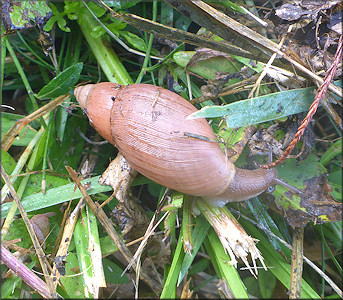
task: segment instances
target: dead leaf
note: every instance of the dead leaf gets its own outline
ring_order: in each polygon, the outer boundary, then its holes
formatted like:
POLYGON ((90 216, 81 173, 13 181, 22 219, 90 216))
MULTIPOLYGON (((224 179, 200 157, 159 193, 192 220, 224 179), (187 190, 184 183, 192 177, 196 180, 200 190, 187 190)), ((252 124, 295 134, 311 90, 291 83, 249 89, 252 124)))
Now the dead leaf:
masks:
POLYGON ((296 3, 289 4, 289 3, 284 4, 279 7, 275 9, 275 14, 280 18, 287 21, 293 21, 297 20, 301 18, 312 19, 316 19, 319 12, 328 9, 342 1, 336 0, 337 1, 317 0, 310 1, 306 1, 300 1, 296 3))
MULTIPOLYGON (((301 204, 306 210, 306 211, 314 216, 318 217, 324 221, 324 217, 320 216, 327 216, 328 220, 326 221, 338 221, 342 219, 342 203, 336 201, 330 193, 332 192, 332 188, 328 182, 327 177, 322 175, 309 180, 305 181, 306 185, 305 193, 301 200, 301 204)), ((321 220, 318 221, 321 222, 321 220)))
MULTIPOLYGON (((119 202, 119 203, 112 211, 111 215, 115 223, 119 226, 123 236, 128 242, 143 237, 150 222, 150 218, 146 214, 144 210, 137 202, 134 198, 131 192, 131 185, 133 180, 137 173, 127 162, 123 156, 119 153, 115 159, 111 163, 99 179, 99 183, 103 185, 109 185, 113 188, 115 196, 119 202)), ((160 235, 151 237, 142 257, 143 261, 148 253, 154 263, 162 267, 168 261, 170 254, 170 247, 169 243, 163 240, 163 236, 160 235)))
POLYGON ((55 257, 54 260, 56 267, 61 276, 65 276, 66 272, 65 267, 66 263, 68 263, 68 261, 66 261, 66 258, 68 254, 64 255, 55 257))
POLYGON ((115 196, 119 202, 112 212, 112 216, 120 228, 125 239, 133 240, 141 237, 144 233, 149 223, 149 219, 142 208, 133 198, 131 191, 131 185, 133 180, 137 173, 128 163, 123 156, 119 153, 115 159, 110 164, 100 178, 98 182, 102 185, 109 185, 113 188, 115 196))
POLYGON ((190 278, 186 283, 183 288, 182 291, 181 295, 181 299, 192 299, 193 291, 189 289, 191 278, 190 278))
POLYGON ((227 282, 225 278, 221 278, 223 279, 220 279, 218 284, 217 285, 218 291, 221 296, 221 299, 234 299, 235 297, 232 290, 231 289, 227 282))
POLYGON ((270 151, 278 157, 282 155, 284 146, 282 142, 278 141, 274 136, 275 132, 279 129, 279 124, 275 124, 269 127, 261 129, 256 132, 248 142, 249 148, 252 155, 260 155, 264 156, 268 155, 270 151))
POLYGON ((195 53, 190 60, 187 65, 188 68, 192 66, 198 62, 206 60, 217 57, 223 57, 229 60, 232 60, 231 56, 229 54, 222 52, 206 48, 197 48, 195 53))
POLYGON ((11 1, 7 0, 2 2, 1 15, 6 32, 7 33, 12 32, 16 30, 34 27, 34 26, 38 25, 42 28, 50 18, 52 14, 51 10, 45 1, 11 1))
POLYGON ((304 210, 297 210, 290 208, 284 211, 286 219, 292 228, 299 227, 304 227, 309 221, 313 221, 316 224, 320 224, 324 222, 334 222, 342 219, 342 203, 336 201, 330 193, 332 189, 327 180, 326 175, 321 175, 305 181, 306 188, 300 202, 300 207, 304 210))
POLYGON ((128 163, 123 156, 119 153, 117 156, 110 164, 99 179, 99 183, 102 185, 108 185, 112 187, 115 192, 115 195, 119 202, 124 203, 131 186, 133 180, 137 173, 128 163))

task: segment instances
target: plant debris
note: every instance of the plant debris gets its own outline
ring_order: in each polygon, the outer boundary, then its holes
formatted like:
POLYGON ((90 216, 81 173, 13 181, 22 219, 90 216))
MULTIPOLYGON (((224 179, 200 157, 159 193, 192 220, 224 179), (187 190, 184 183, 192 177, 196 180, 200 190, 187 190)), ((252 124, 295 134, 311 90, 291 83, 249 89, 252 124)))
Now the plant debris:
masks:
POLYGON ((335 222, 342 219, 342 211, 343 207, 342 203, 336 201, 330 193, 332 192, 332 188, 329 184, 325 175, 321 175, 305 181, 306 187, 301 198, 300 205, 303 210, 296 210, 290 207, 288 210, 284 210, 285 217, 292 228, 299 227, 304 227, 308 222, 312 221, 316 224, 320 224, 328 221, 335 222))
POLYGON ((3 22, 4 27, 6 31, 5 35, 12 33, 18 30, 30 28, 37 26, 40 32, 38 39, 38 41, 42 47, 44 53, 48 56, 48 51, 52 50, 54 46, 54 42, 49 33, 43 30, 44 26, 51 17, 52 16, 52 12, 50 8, 45 1, 12 1, 6 0, 2 1, 1 14, 1 18, 3 22))

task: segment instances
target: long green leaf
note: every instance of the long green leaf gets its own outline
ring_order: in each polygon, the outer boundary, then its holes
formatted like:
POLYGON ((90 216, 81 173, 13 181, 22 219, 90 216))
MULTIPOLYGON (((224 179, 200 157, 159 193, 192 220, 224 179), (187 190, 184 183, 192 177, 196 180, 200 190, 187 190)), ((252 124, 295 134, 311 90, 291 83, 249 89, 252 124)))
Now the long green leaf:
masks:
POLYGON ((330 146, 326 152, 322 155, 320 159, 320 163, 325 166, 327 164, 331 161, 334 157, 342 154, 342 138, 341 138, 330 146))
POLYGON ((218 276, 219 277, 225 278, 235 298, 239 298, 248 299, 248 295, 245 287, 238 273, 236 268, 232 265, 229 264, 230 260, 231 260, 228 254, 223 247, 217 235, 214 230, 210 230, 208 234, 209 243, 205 246, 207 250, 210 244, 212 251, 208 252, 210 256, 213 263, 216 264, 219 269, 220 273, 218 276))
POLYGON ((210 106, 204 107, 200 110, 192 114, 188 117, 189 119, 204 118, 225 117, 229 128, 236 128, 282 118, 291 115, 303 112, 307 112, 314 99, 314 87, 308 87, 310 88, 296 89, 271 94, 239 101, 223 106, 210 106))
POLYGON ((210 227, 210 225, 206 220, 204 217, 197 217, 195 221, 196 221, 196 225, 192 233, 193 247, 192 253, 191 255, 187 253, 185 255, 181 268, 178 279, 177 286, 179 286, 179 285, 188 271, 196 255, 206 236, 207 232, 210 227))
POLYGON ((83 63, 78 63, 66 69, 61 73, 53 79, 45 86, 41 90, 36 96, 37 98, 42 100, 49 98, 54 98, 59 96, 65 94, 72 89, 79 79, 83 67, 83 63))
POLYGON ((90 235, 89 229, 87 225, 88 221, 86 215, 83 209, 82 216, 78 220, 75 226, 73 238, 74 238, 76 249, 76 254, 78 259, 83 286, 86 296, 89 292, 93 296, 93 291, 90 289, 91 283, 96 278, 93 278, 93 271, 92 258, 90 252, 88 248, 89 245, 90 235))
POLYGON ((176 286, 183 259, 184 259, 185 253, 183 249, 182 236, 180 234, 176 249, 174 254, 172 263, 169 270, 167 277, 165 280, 163 289, 160 298, 163 299, 170 299, 175 298, 176 286))
MULTIPOLYGON (((28 212, 55 205, 64 202, 83 197, 81 193, 78 189, 74 191, 75 184, 72 183, 61 186, 47 190, 45 194, 39 193, 34 194, 26 197, 23 197, 22 202, 24 209, 28 212)), ((103 192, 110 191, 112 188, 109 186, 102 186, 97 182, 100 176, 96 176, 82 181, 83 184, 87 183, 87 184, 92 187, 88 190, 88 194, 91 195, 103 192)), ((5 218, 12 204, 13 203, 6 203, 1 206, 1 210, 2 218, 5 218)))

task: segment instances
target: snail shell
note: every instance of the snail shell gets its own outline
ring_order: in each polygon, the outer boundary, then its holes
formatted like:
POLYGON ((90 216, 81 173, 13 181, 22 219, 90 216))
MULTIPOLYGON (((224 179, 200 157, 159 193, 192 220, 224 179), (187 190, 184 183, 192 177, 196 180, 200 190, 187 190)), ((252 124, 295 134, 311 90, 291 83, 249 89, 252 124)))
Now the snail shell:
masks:
POLYGON ((225 156, 216 140, 215 134, 206 119, 193 119, 187 120, 187 116, 198 110, 194 106, 177 94, 163 88, 147 84, 134 84, 123 86, 113 83, 107 82, 83 86, 75 88, 75 96, 80 105, 86 112, 91 124, 106 140, 115 145, 129 163, 140 173, 159 184, 186 194, 202 197, 220 206, 229 201, 240 201, 248 199, 263 192, 270 186, 277 175, 274 169, 269 170, 259 169, 251 171, 236 168, 225 156))
POLYGON ((38 214, 34 216, 30 219, 30 222, 35 233, 41 245, 45 248, 45 239, 48 235, 50 230, 50 226, 49 217, 50 217, 56 214, 53 212, 49 212, 51 213, 39 214, 38 214))
POLYGON ((210 196, 219 194, 224 191, 233 179, 235 172, 235 166, 227 160, 219 146, 215 141, 216 137, 206 119, 185 120, 187 116, 198 109, 178 95, 166 89, 146 84, 135 84, 124 86, 112 83, 100 83, 95 85, 88 85, 76 88, 75 95, 81 107, 86 109, 90 122, 101 135, 118 148, 128 162, 140 173, 152 180, 166 187, 188 194, 198 196, 210 196), (205 137, 214 141, 209 141, 187 136, 185 134, 189 133, 205 137))

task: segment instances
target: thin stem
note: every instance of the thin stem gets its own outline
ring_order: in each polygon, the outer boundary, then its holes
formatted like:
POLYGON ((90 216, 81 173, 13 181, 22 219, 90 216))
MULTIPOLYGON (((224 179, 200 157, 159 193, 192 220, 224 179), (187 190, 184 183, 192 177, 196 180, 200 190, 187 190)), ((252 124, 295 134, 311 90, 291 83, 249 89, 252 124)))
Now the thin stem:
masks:
POLYGON ((45 146, 43 160, 43 164, 42 168, 43 172, 42 177, 42 192, 44 195, 46 188, 46 177, 47 161, 49 146, 49 144, 50 138, 52 134, 52 130, 51 130, 53 122, 53 112, 50 112, 50 118, 48 126, 46 130, 47 130, 47 132, 45 146))
POLYGON ((293 230, 292 243, 292 248, 291 271, 291 278, 289 296, 290 299, 300 299, 301 295, 301 284, 303 269, 303 244, 304 232, 304 228, 298 227, 293 230))
POLYGON ((42 280, 35 274, 25 265, 12 255, 12 253, 5 248, 6 247, 1 246, 1 261, 13 272, 19 277, 34 290, 40 294, 43 297, 47 299, 51 297, 50 293, 49 288, 46 283, 42 280))
MULTIPOLYGON (((107 26, 102 23, 90 9, 87 4, 83 1, 83 2, 87 8, 94 18, 99 24, 107 33, 110 37, 111 37, 126 50, 131 53, 133 53, 140 56, 146 56, 146 54, 142 52, 129 48, 126 44, 111 31, 107 26)), ((111 12, 114 11, 104 3, 101 0, 98 4, 111 12)), ((154 56, 149 56, 152 58, 156 59, 161 60, 162 58, 154 56)))
MULTIPOLYGON (((311 267, 321 276, 325 279, 325 280, 342 299, 343 297, 343 291, 321 270, 315 265, 312 261, 302 254, 303 256, 303 260, 311 267)), ((272 236, 279 241, 289 249, 292 249, 291 245, 290 245, 271 231, 260 224, 254 221, 243 214, 239 211, 232 209, 230 209, 231 212, 248 221, 255 226, 272 236)))
POLYGON ((50 82, 50 79, 47 73, 45 68, 43 66, 39 65, 38 65, 38 67, 42 76, 42 78, 45 84, 46 84, 50 82))
POLYGON ((147 72, 151 72, 156 70, 163 66, 164 61, 165 62, 174 55, 174 53, 178 52, 184 45, 182 42, 180 45, 179 45, 166 56, 165 57, 165 58, 154 65, 150 67, 146 67, 144 70, 147 72))
MULTIPOLYGON (((154 35, 152 34, 150 34, 148 45, 145 58, 144 57, 143 65, 139 74, 136 80, 136 83, 140 83, 145 73, 145 70, 150 60, 150 54, 151 52, 154 35)), ((153 5, 153 17, 152 21, 156 21, 157 17, 157 2, 158 1, 154 0, 153 5)))
POLYGON ((9 179, 9 178, 2 165, 1 166, 1 174, 5 182, 10 188, 10 192, 16 203, 19 211, 23 219, 27 229, 33 242, 40 264, 44 274, 45 280, 46 280, 50 295, 51 298, 57 298, 58 295, 54 289, 52 279, 49 275, 47 265, 48 267, 48 263, 47 258, 43 250, 33 229, 32 225, 29 220, 26 212, 19 198, 19 197, 9 179))
POLYGON ((325 238, 323 229, 323 225, 321 225, 321 235, 323 243, 324 246, 333 262, 338 270, 340 275, 343 276, 343 270, 341 266, 335 257, 328 245, 325 238))
MULTIPOLYGON (((72 55, 67 51, 65 55, 64 54, 65 46, 66 44, 67 34, 64 32, 61 44, 59 53, 57 62, 58 68, 59 70, 63 70, 65 67, 65 63, 67 58, 71 57, 72 55), (64 59, 64 65, 63 69, 61 69, 62 61, 63 57, 64 59)), ((73 34, 70 34, 69 37, 69 43, 73 35, 73 34)), ((74 33, 74 31, 71 32, 74 33)))
MULTIPOLYGON (((193 248, 192 233, 192 209, 193 201, 190 200, 192 199, 186 199, 186 201, 184 201, 183 210, 183 218, 182 228, 183 242, 184 250, 185 254, 186 252, 190 254, 191 256, 193 248)), ((187 198, 191 198, 188 195, 187 198)))
MULTIPOLYGON (((0 35, 1 37, 0 42, 1 40, 0 47, 0 90, 1 92, 3 87, 4 71, 6 52, 6 42, 7 38, 8 37, 4 36, 5 32, 5 30, 2 24, 2 22, 0 22, 0 35)), ((0 94, 0 105, 2 105, 2 91, 0 94)))
MULTIPOLYGON (((132 256, 131 252, 126 246, 122 239, 118 234, 114 227, 113 223, 108 218, 105 212, 97 205, 93 201, 88 194, 86 190, 79 180, 75 171, 71 167, 65 166, 68 172, 86 200, 89 206, 97 217, 110 237, 117 245, 119 250, 126 260, 127 262, 131 262, 132 256)), ((160 294, 161 290, 160 285, 145 272, 144 267, 139 274, 142 279, 146 282, 157 295, 160 294)), ((136 262, 132 262, 133 268, 136 268, 136 262)))
POLYGON ((55 70, 55 68, 49 64, 44 60, 33 50, 22 36, 19 31, 17 31, 17 35, 23 43, 27 50, 34 55, 37 59, 37 60, 32 59, 32 58, 27 55, 22 51, 19 48, 15 49, 28 59, 33 62, 42 66, 55 70))
POLYGON ((314 100, 310 107, 308 112, 306 116, 299 127, 291 143, 284 152, 282 156, 274 162, 267 165, 262 165, 261 168, 269 169, 270 168, 275 167, 281 164, 288 156, 292 151, 299 141, 303 135, 308 125, 316 112, 319 105, 321 101, 325 96, 327 91, 330 86, 331 82, 335 76, 338 65, 341 60, 342 56, 343 40, 343 36, 341 36, 339 40, 334 60, 332 64, 326 72, 326 74, 323 80, 321 80, 322 84, 318 89, 314 100))
POLYGON ((303 195, 302 191, 301 191, 295 187, 294 187, 291 185, 278 178, 275 178, 274 181, 275 184, 278 184, 284 187, 293 193, 301 197, 303 195))
MULTIPOLYGON (((19 74, 21 78, 28 93, 28 95, 31 101, 34 108, 34 110, 38 110, 39 108, 36 100, 33 95, 34 92, 33 91, 25 74, 20 64, 19 60, 18 60, 14 51, 7 38, 6 41, 6 46, 15 64, 19 74)), ((42 117, 39 118, 41 125, 45 128, 47 126, 42 117)))
MULTIPOLYGON (((21 171, 28 159, 30 155, 34 148, 40 140, 44 132, 44 128, 41 128, 35 135, 28 145, 25 150, 20 157, 14 169, 11 174, 12 175, 10 176, 15 178, 11 179, 12 185, 18 179, 17 175, 19 175, 21 171)), ((2 200, 6 197, 6 195, 9 191, 9 190, 8 186, 4 185, 2 188, 1 192, 1 196, 2 200)))
MULTIPOLYGON (((325 272, 325 248, 324 241, 323 228, 321 225, 321 232, 322 238, 321 242, 322 258, 322 270, 324 274, 325 272)), ((322 299, 324 299, 325 293, 325 282, 324 278, 321 278, 321 295, 322 299)))
MULTIPOLYGON (((19 169, 16 168, 16 174, 20 172, 23 165, 26 161, 29 155, 31 154, 30 160, 27 165, 27 170, 33 170, 35 166, 38 152, 39 148, 39 142, 44 132, 44 128, 42 126, 36 135, 32 140, 26 150, 24 150, 28 152, 21 156, 19 169)), ((17 207, 16 203, 17 202, 13 201, 1 231, 2 239, 7 235, 10 226, 16 213, 17 207)), ((17 192, 18 197, 21 198, 25 190, 28 181, 30 177, 30 174, 26 175, 21 181, 19 186, 17 192)), ((7 194, 11 186, 6 185, 6 192, 7 194)), ((15 177, 11 184, 17 179, 17 177, 15 177)))
MULTIPOLYGON (((107 78, 111 82, 118 83, 123 85, 127 85, 133 83, 132 79, 114 51, 106 42, 104 38, 94 38, 91 33, 93 28, 98 24, 89 11, 85 10, 82 14, 80 14, 78 19, 78 23, 97 61, 100 65, 107 78)), ((88 8, 87 4, 84 2, 82 3, 88 8)))

